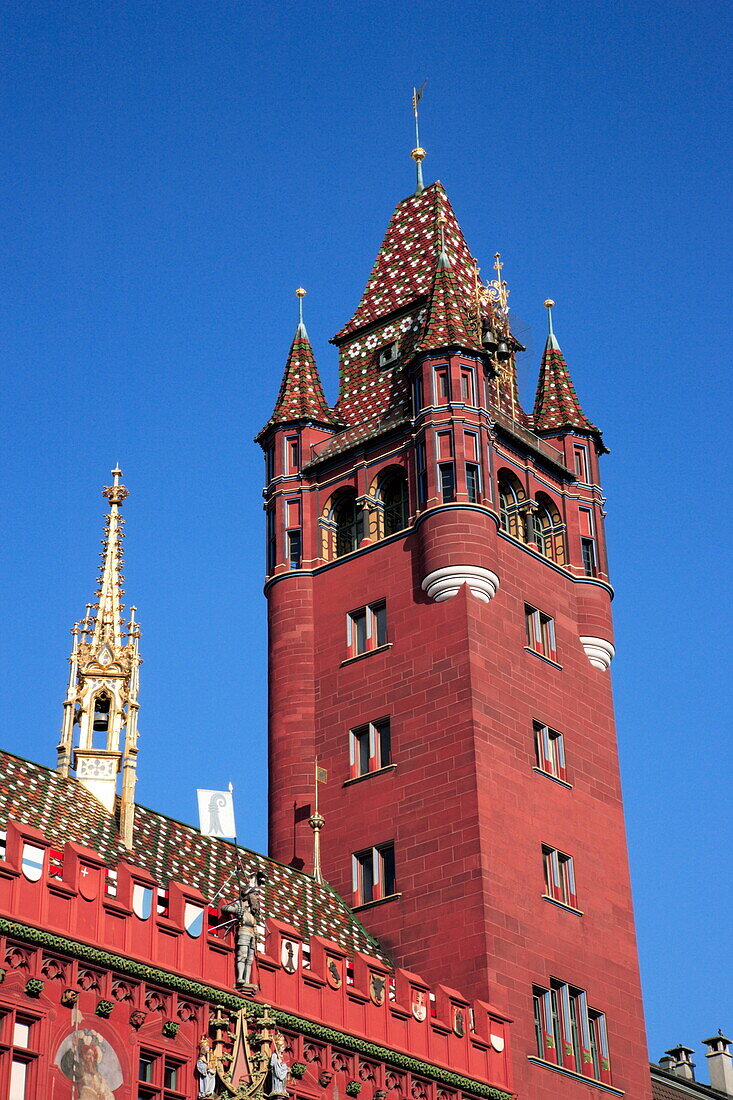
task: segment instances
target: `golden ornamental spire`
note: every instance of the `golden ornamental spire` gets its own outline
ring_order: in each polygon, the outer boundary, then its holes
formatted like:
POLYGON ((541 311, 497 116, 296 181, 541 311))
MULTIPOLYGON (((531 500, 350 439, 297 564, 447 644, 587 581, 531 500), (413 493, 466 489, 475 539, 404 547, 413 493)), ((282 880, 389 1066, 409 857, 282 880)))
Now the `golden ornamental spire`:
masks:
POLYGON ((415 124, 415 147, 410 154, 416 165, 417 175, 417 181, 416 194, 420 194, 424 189, 422 167, 422 163, 427 154, 425 149, 421 146, 419 132, 419 125, 418 106, 423 95, 426 81, 425 79, 419 88, 413 88, 412 104, 415 124))
POLYGON ((140 633, 133 607, 125 629, 122 620, 122 524, 119 508, 130 493, 120 482, 122 471, 117 466, 112 472, 113 484, 102 489, 110 508, 105 520, 101 569, 96 604, 87 604, 84 618, 74 626, 70 669, 58 755, 57 770, 66 778, 74 768, 79 781, 112 813, 116 810, 117 774, 122 770, 123 776, 120 803, 120 831, 127 848, 132 846, 136 773, 138 692, 140 658, 138 648, 140 633), (75 745, 75 727, 79 732, 75 745))

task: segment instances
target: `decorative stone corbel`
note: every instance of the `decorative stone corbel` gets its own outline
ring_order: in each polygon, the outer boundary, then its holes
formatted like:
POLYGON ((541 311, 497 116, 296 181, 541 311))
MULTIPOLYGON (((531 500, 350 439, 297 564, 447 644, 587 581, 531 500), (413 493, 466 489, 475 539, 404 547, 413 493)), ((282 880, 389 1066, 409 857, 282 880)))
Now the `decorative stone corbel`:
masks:
POLYGON ((500 583, 497 575, 491 571, 482 567, 467 565, 456 565, 435 570, 425 577, 421 586, 431 600, 441 602, 457 595, 462 585, 468 585, 471 594, 483 602, 488 603, 496 593, 500 583))
POLYGON ((615 649, 612 643, 600 638, 589 636, 581 636, 579 639, 584 651, 590 662, 595 668, 604 671, 608 671, 612 660, 615 654, 615 649))

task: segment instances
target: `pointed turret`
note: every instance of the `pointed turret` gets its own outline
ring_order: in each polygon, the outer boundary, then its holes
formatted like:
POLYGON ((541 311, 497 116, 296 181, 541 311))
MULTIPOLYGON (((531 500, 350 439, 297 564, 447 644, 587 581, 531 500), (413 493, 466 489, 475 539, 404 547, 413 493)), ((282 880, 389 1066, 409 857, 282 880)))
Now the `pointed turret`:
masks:
POLYGON ((442 215, 439 221, 440 237, 440 249, 435 268, 426 315, 422 329, 414 348, 414 353, 431 351, 451 346, 458 346, 467 350, 482 351, 476 332, 472 330, 454 275, 450 261, 445 250, 444 231, 444 219, 442 215))
POLYGON ((573 429, 593 433, 600 442, 601 432, 584 414, 570 376, 568 368, 553 329, 552 316, 553 301, 549 299, 545 303, 548 313, 549 331, 542 359, 534 408, 534 430, 540 432, 573 429))
POLYGON ((299 287, 296 293, 299 300, 299 322, 292 342, 275 407, 269 420, 258 435, 257 440, 269 429, 275 425, 307 421, 331 427, 340 423, 329 407, 325 397, 310 341, 303 319, 302 304, 306 291, 299 287))
POLYGON ((120 833, 127 848, 132 847, 136 771, 139 656, 138 643, 140 634, 133 607, 125 630, 122 624, 122 543, 124 522, 119 510, 129 492, 120 482, 121 469, 113 469, 113 485, 103 488, 103 496, 109 501, 96 605, 88 604, 85 618, 73 627, 73 644, 57 767, 61 775, 68 777, 72 767, 85 787, 113 814, 115 808, 117 776, 121 768, 123 774, 120 804, 120 833), (78 743, 74 747, 74 728, 79 726, 78 743), (119 749, 124 731, 124 748, 119 749))

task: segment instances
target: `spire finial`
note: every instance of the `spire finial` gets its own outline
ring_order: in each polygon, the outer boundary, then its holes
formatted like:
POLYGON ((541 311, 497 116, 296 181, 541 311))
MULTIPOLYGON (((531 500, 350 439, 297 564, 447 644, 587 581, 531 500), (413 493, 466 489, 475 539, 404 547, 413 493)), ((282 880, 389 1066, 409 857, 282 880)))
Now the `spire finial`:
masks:
POLYGON ((420 145, 419 128, 418 105, 423 95, 426 81, 425 79, 419 88, 413 88, 412 102, 415 124, 415 146, 410 155, 416 164, 417 176, 417 181, 416 194, 420 194, 424 190, 424 186, 422 168, 422 162, 427 154, 425 149, 420 145))
POLYGON ((304 288, 300 287, 296 289, 295 294, 298 299, 299 315, 299 328, 304 328, 303 309, 303 299, 307 292, 304 288))
POLYGON ((313 832, 314 839, 313 876, 317 882, 322 884, 324 881, 321 868, 320 847, 320 833, 325 824, 325 819, 319 810, 318 801, 318 788, 319 782, 325 783, 327 779, 327 770, 318 766, 318 757, 315 756, 315 783, 314 812, 309 819, 309 824, 313 832))
POLYGON ((556 304, 553 300, 549 298, 545 300, 544 305, 548 312, 548 325, 549 327, 548 332, 550 336, 554 336, 553 324, 552 319, 552 309, 556 304))
POLYGON ((445 256, 445 229, 446 217, 443 211, 441 210, 437 217, 437 222, 439 231, 440 247, 440 257, 447 259, 445 256))

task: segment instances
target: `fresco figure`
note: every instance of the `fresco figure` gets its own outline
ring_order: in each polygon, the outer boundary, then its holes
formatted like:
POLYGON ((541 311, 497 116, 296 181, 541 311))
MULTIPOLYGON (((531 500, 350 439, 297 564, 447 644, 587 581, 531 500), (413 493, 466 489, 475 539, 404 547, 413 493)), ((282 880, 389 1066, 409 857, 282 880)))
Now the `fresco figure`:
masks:
POLYGON ((57 1052, 55 1061, 63 1073, 75 1085, 75 1096, 80 1100, 115 1100, 114 1093, 123 1082, 122 1072, 118 1058, 110 1044, 95 1029, 83 1027, 77 1029, 64 1039, 57 1052))

